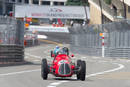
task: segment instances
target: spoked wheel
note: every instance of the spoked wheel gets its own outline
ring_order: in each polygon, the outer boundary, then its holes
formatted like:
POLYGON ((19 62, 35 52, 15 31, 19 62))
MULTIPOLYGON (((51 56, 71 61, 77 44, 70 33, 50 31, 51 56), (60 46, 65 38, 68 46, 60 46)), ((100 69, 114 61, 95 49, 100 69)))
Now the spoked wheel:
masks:
POLYGON ((48 77, 48 69, 47 60, 46 59, 42 59, 41 70, 41 75, 44 80, 46 80, 48 77))
POLYGON ((84 81, 86 77, 85 78, 86 74, 86 62, 85 61, 77 60, 77 65, 79 68, 79 72, 77 74, 77 79, 80 80, 84 81))

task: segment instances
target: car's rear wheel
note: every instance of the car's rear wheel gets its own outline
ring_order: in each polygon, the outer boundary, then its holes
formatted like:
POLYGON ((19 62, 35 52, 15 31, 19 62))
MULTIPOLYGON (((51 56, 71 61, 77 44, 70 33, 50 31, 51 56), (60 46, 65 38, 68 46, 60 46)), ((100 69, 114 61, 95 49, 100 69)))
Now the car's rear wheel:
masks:
POLYGON ((86 62, 84 61, 82 61, 81 64, 80 76, 80 80, 84 81, 86 77, 85 78, 86 74, 86 62))
POLYGON ((51 57, 53 57, 54 53, 53 55, 53 51, 51 51, 51 57))
MULTIPOLYGON (((81 60, 77 60, 77 67, 80 69, 80 65, 82 61, 81 60)), ((77 73, 77 79, 80 80, 80 71, 77 73)))
POLYGON ((47 60, 46 59, 42 59, 41 70, 41 75, 44 80, 46 80, 48 77, 48 69, 47 60))

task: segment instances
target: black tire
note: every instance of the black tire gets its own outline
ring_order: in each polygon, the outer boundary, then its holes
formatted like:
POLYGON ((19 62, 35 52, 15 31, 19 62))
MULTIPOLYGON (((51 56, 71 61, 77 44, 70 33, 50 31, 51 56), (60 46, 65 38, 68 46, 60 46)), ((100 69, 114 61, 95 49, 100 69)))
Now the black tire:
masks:
POLYGON ((53 56, 53 51, 51 51, 51 57, 53 57, 52 54, 53 56))
POLYGON ((41 75, 44 80, 47 80, 48 76, 48 69, 47 60, 46 59, 42 59, 41 70, 41 75))
POLYGON ((80 76, 80 80, 84 81, 86 77, 86 62, 84 61, 82 61, 81 64, 80 76))
MULTIPOLYGON (((81 64, 82 61, 81 60, 77 60, 77 67, 79 68, 81 64)), ((81 71, 77 72, 77 80, 80 80, 80 72, 81 71)))

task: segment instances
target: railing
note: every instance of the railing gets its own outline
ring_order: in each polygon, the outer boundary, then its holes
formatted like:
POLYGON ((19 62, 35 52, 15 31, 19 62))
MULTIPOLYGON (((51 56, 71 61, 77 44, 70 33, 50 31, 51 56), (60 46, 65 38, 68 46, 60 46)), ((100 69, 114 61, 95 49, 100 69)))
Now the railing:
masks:
MULTIPOLYGON (((91 0, 92 2, 96 3, 96 5, 97 5, 102 8, 104 11, 106 11, 108 14, 111 15, 115 20, 117 16, 117 13, 116 10, 115 10, 109 5, 104 2, 104 0, 100 0, 100 1, 99 0, 91 0), (101 6, 100 6, 100 2, 101 2, 101 6), (102 7, 101 6, 102 6, 102 7)), ((106 15, 106 16, 108 16, 106 15)))
POLYGON ((102 33, 104 33, 104 37, 105 57, 117 57, 126 58, 130 58, 130 26, 130 20, 123 20, 125 21, 116 22, 100 25, 83 26, 75 25, 74 26, 71 30, 70 28, 71 40, 71 46, 70 46, 73 52, 85 54, 85 55, 100 56, 102 55, 102 36, 99 35, 102 33))

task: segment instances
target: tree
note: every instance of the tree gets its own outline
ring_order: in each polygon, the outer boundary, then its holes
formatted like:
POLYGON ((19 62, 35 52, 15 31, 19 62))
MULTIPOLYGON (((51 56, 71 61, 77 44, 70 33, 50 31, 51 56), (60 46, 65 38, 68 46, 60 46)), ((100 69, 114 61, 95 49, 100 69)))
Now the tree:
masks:
POLYGON ((66 6, 67 5, 78 6, 82 6, 87 5, 88 7, 88 0, 67 0, 66 6))
POLYGON ((111 0, 104 0, 106 4, 110 5, 111 4, 111 0))

